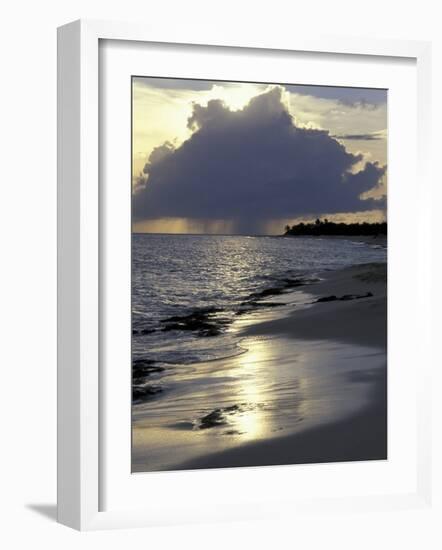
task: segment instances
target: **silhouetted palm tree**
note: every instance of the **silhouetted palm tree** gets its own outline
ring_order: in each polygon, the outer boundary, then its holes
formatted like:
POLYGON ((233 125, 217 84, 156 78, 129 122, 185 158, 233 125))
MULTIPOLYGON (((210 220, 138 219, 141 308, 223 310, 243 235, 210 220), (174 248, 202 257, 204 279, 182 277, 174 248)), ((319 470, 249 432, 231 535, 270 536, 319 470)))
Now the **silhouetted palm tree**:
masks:
POLYGON ((290 235, 317 235, 336 235, 359 236, 370 236, 387 235, 387 222, 381 222, 371 223, 365 222, 361 223, 339 223, 331 222, 327 219, 322 220, 316 219, 314 223, 304 223, 302 222, 291 227, 286 225, 285 230, 285 234, 290 235))

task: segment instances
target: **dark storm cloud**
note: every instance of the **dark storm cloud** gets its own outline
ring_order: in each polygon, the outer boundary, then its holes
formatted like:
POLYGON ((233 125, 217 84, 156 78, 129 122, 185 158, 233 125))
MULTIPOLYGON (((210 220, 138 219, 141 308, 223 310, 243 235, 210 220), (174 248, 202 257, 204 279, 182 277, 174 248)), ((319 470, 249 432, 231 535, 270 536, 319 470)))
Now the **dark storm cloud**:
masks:
POLYGON ((206 107, 195 104, 187 125, 195 131, 190 138, 176 149, 168 142, 152 152, 143 172, 148 176, 147 184, 134 194, 133 211, 135 220, 175 217, 205 220, 230 220, 243 231, 255 230, 258 224, 267 220, 290 218, 301 215, 368 210, 382 206, 382 201, 360 200, 360 195, 378 186, 386 168, 376 163, 366 163, 362 171, 353 175, 351 171, 354 165, 362 160, 362 156, 349 153, 344 146, 330 136, 328 132, 296 127, 282 100, 280 88, 274 88, 264 94, 254 97, 244 109, 234 112, 219 100, 211 100, 206 107))
POLYGON ((199 91, 210 90, 217 83, 213 81, 172 78, 152 77, 134 77, 134 83, 156 88, 163 90, 167 89, 176 90, 186 90, 199 91))
POLYGON ((334 100, 349 106, 359 106, 367 108, 375 108, 382 104, 385 104, 387 100, 387 90, 362 88, 318 86, 298 85, 286 85, 285 87, 288 91, 299 94, 311 96, 324 99, 334 100))

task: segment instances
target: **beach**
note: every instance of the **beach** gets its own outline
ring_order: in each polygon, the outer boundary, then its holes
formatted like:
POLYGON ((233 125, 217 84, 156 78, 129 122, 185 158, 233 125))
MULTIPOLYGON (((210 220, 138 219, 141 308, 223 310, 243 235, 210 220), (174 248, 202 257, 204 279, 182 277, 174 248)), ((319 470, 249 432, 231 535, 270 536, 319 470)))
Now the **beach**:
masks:
MULTIPOLYGON (((318 277, 282 294, 287 305, 239 317, 230 330, 241 338, 242 354, 172 370, 166 382, 173 398, 169 403, 153 402, 149 415, 133 416, 133 472, 170 470, 387 459, 387 429, 386 322, 387 318, 386 263, 377 262, 318 273, 318 277), (185 387, 190 387, 188 400, 182 391, 185 387), (179 389, 173 400, 174 387, 179 389)), ((266 297, 269 302, 281 301, 282 295, 266 297)))
MULTIPOLYGON (((355 375, 357 380, 364 380, 369 386, 369 401, 363 408, 338 421, 275 440, 246 445, 223 453, 202 458, 188 463, 187 468, 206 468, 328 462, 360 460, 378 460, 387 458, 387 381, 386 366, 374 372, 370 370, 355 375)), ((375 264, 345 269, 335 273, 325 274, 322 282, 309 288, 309 292, 319 297, 354 295, 359 296, 372 292, 372 297, 348 300, 335 300, 313 304, 312 308, 294 312, 288 317, 251 326, 245 333, 249 335, 287 335, 295 340, 300 339, 338 341, 386 350, 386 264, 375 264)))
POLYGON ((308 292, 322 300, 328 300, 323 302, 315 303, 313 307, 299 311, 294 311, 287 317, 267 323, 260 323, 252 326, 244 333, 248 335, 260 335, 285 334, 294 338, 322 340, 323 339, 344 341, 349 343, 373 346, 379 348, 385 348, 387 332, 386 321, 386 287, 387 269, 386 264, 370 264, 361 266, 356 266, 333 272, 324 272, 320 274, 321 282, 308 287, 308 292), (374 295, 365 297, 369 293, 374 295))
POLYGON ((139 472, 333 461, 386 459, 387 293, 386 289, 387 237, 387 96, 386 91, 299 85, 206 82, 208 97, 191 82, 135 77, 133 81, 133 120, 131 276, 132 472, 139 472), (170 90, 181 97, 182 85, 190 86, 171 112, 170 90), (347 102, 348 94, 358 96, 358 100, 347 102), (371 103, 376 109, 359 109, 371 103))

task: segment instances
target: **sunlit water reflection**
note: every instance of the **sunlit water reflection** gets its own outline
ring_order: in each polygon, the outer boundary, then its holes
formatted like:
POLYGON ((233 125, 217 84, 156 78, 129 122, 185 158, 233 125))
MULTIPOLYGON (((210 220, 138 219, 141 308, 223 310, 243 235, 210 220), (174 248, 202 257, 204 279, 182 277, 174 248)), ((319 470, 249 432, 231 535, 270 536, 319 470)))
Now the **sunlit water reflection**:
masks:
POLYGON ((193 365, 172 367, 162 380, 168 392, 164 397, 135 408, 133 438, 133 470, 138 471, 172 469, 193 458, 234 447, 244 443, 277 437, 336 420, 356 411, 366 405, 373 375, 385 366, 385 353, 374 349, 323 341, 302 341, 283 338, 264 338, 250 337, 242 342, 248 351, 236 357, 193 365), (220 423, 201 428, 201 420, 216 410, 220 411, 220 423))
POLYGON ((294 309, 310 306, 312 300, 307 287, 264 298, 266 302, 284 302, 282 306, 257 309, 238 316, 238 309, 250 296, 264 288, 275 287, 288 278, 312 275, 322 270, 375 261, 385 261, 387 251, 377 246, 368 246, 344 240, 298 239, 260 237, 133 235, 132 301, 133 323, 132 353, 134 359, 146 359, 166 370, 150 373, 145 383, 155 385, 163 391, 133 404, 133 471, 164 470, 178 468, 188 460, 248 443, 285 435, 329 422, 354 412, 366 404, 373 372, 385 366, 385 354, 372 349, 330 342, 293 340, 282 337, 241 337, 242 330, 250 324, 283 316, 294 309), (164 330, 164 317, 188 314, 206 306, 214 307, 228 323, 217 336, 201 337, 193 330, 164 330))
MULTIPOLYGON (((236 320, 235 314, 242 303, 253 293, 268 287, 277 286, 287 277, 309 276, 326 269, 336 269, 351 265, 386 260, 386 250, 375 244, 368 246, 359 242, 313 238, 294 238, 192 235, 162 235, 134 234, 132 238, 132 323, 134 331, 132 342, 132 353, 135 358, 147 357, 158 362, 177 363, 191 363, 219 358, 238 353, 237 340, 231 332, 212 338, 197 338, 189 331, 177 331, 165 332, 161 330, 161 321, 169 316, 184 315, 208 306, 218 308, 222 317, 236 320)), ((293 299, 290 295, 276 296, 275 301, 286 302, 293 299)))

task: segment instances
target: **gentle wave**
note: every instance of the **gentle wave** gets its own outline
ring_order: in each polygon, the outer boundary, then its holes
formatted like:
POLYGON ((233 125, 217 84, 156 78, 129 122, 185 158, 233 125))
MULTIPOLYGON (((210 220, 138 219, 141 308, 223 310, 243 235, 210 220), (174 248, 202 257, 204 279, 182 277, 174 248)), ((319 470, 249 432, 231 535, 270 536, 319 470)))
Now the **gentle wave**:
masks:
POLYGON ((189 364, 232 356, 242 353, 234 328, 238 321, 247 316, 257 317, 293 301, 293 296, 306 290, 318 271, 343 268, 348 265, 386 260, 386 249, 377 245, 341 239, 284 238, 134 234, 132 244, 133 267, 132 272, 132 351, 134 359, 147 358, 158 363, 173 364, 189 364))

